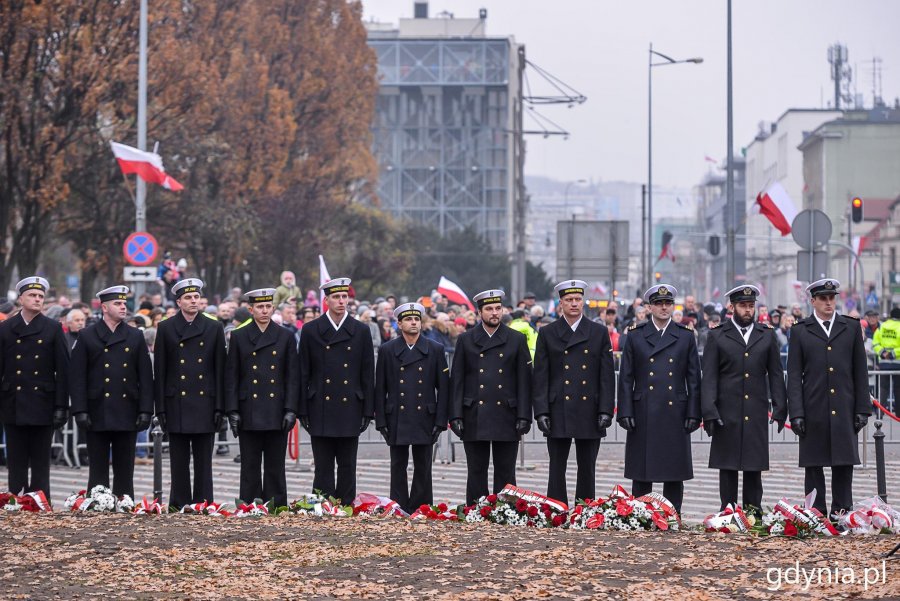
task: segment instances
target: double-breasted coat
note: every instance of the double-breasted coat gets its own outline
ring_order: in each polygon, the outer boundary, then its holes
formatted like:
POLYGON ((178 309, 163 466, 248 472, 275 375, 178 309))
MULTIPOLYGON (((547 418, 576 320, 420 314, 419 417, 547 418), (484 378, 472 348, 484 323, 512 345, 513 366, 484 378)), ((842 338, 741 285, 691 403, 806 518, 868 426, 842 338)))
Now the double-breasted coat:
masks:
POLYGON ((551 438, 599 439, 607 434, 597 426, 599 414, 604 413, 613 416, 615 407, 615 376, 610 338, 605 326, 583 318, 574 332, 564 318, 542 327, 538 334, 533 371, 533 406, 535 416, 550 415, 551 438))
POLYGON ((339 328, 335 329, 326 313, 305 325, 301 331, 300 346, 301 379, 300 383, 299 416, 309 416, 310 436, 333 437, 348 437, 359 436, 363 417, 373 418, 375 414, 374 395, 375 365, 371 332, 368 326, 348 316, 344 319, 339 328))
POLYGON ((703 421, 721 419, 725 425, 716 429, 710 445, 709 467, 716 469, 754 471, 769 470, 768 436, 769 402, 771 394, 772 419, 783 422, 787 416, 786 391, 779 346, 774 330, 767 324, 754 324, 746 344, 738 328, 731 320, 709 332, 702 360, 701 406, 703 421))
POLYGON ((156 412, 166 414, 166 426, 169 432, 186 434, 213 433, 216 425, 214 417, 216 412, 224 412, 226 347, 223 328, 220 322, 198 315, 189 324, 180 310, 174 316, 159 323, 154 349, 155 391, 156 412))
POLYGON ((152 414, 154 409, 152 364, 142 331, 122 322, 111 332, 105 321, 101 320, 82 331, 71 353, 69 376, 72 414, 88 413, 94 431, 136 431, 136 421, 139 413, 152 414))
POLYGON ((292 331, 271 321, 263 332, 253 320, 246 325, 232 331, 228 350, 224 377, 225 387, 225 413, 237 412, 241 418, 241 429, 251 431, 281 430, 285 412, 297 413, 297 400, 299 376, 299 361, 292 331))
POLYGON ((0 421, 19 426, 50 426, 54 410, 68 408, 68 367, 69 359, 66 339, 60 324, 39 313, 26 325, 20 313, 0 324, 0 421))
POLYGON ((450 420, 462 418, 464 427, 462 441, 515 441, 519 438, 515 425, 516 419, 532 420, 531 388, 531 358, 524 335, 501 323, 492 336, 488 335, 483 326, 479 325, 459 335, 456 345, 451 372, 451 403, 450 420))
POLYGON ((411 350, 401 336, 380 346, 376 369, 375 406, 376 428, 388 427, 387 445, 432 445, 432 431, 435 426, 443 430, 447 427, 449 407, 449 372, 442 345, 420 335, 411 350))
POLYGON ((693 477, 690 435, 684 431, 684 421, 688 418, 700 419, 700 368, 694 332, 683 325, 670 322, 661 337, 652 320, 629 329, 623 350, 619 379, 618 418, 633 417, 636 423, 635 429, 626 435, 625 477, 634 480, 648 482, 684 481, 693 477))
POLYGON ((854 414, 871 415, 871 409, 866 358, 859 321, 846 316, 835 315, 829 338, 813 314, 793 326, 788 353, 788 373, 787 390, 790 419, 801 417, 805 419, 806 433, 799 441, 799 467, 832 466, 849 466, 859 464, 858 439, 854 429, 854 414))

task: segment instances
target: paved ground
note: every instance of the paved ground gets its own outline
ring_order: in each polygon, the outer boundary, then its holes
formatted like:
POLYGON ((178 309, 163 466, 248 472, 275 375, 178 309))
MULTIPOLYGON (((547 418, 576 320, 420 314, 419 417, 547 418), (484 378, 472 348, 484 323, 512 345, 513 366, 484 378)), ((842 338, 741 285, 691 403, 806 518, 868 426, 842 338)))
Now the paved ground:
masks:
MULTIPOLYGON (((688 522, 698 522, 707 514, 718 510, 718 471, 707 469, 708 445, 701 441, 693 445, 695 478, 686 483, 683 516, 688 522)), ((771 445, 771 470, 762 478, 765 490, 764 504, 770 505, 783 496, 800 499, 803 494, 803 471, 797 467, 797 445, 785 437, 786 442, 771 445)), ((465 497, 466 465, 462 444, 455 445, 455 461, 451 462, 445 434, 433 468, 435 502, 461 503, 465 497)), ((387 448, 375 432, 370 432, 363 436, 374 444, 360 444, 357 492, 368 492, 388 495, 389 467, 387 448)), ((624 479, 624 445, 614 442, 618 435, 614 431, 609 443, 602 444, 597 463, 598 495, 606 494, 619 482, 629 489, 630 483, 624 479)), ((538 438, 536 443, 526 445, 524 464, 520 463, 517 478, 520 486, 542 492, 546 490, 548 470, 546 449, 538 438)), ((233 500, 238 491, 240 465, 232 460, 238 448, 233 447, 229 456, 215 456, 214 477, 217 500, 233 500)), ((86 486, 87 470, 54 465, 51 476, 52 500, 58 509, 67 495, 86 486)), ((298 462, 288 459, 288 498, 294 498, 311 490, 310 450, 304 435, 298 462)), ((861 454, 867 456, 867 466, 858 466, 854 478, 854 496, 857 500, 877 493, 874 446, 870 445, 861 454)), ((887 490, 890 500, 900 499, 900 445, 886 445, 887 490)), ((153 489, 153 465, 137 465, 134 489, 137 497, 151 494, 153 489)), ((570 495, 574 495, 575 467, 573 450, 568 477, 570 495)), ((163 475, 164 491, 168 497, 168 456, 164 455, 163 475)))

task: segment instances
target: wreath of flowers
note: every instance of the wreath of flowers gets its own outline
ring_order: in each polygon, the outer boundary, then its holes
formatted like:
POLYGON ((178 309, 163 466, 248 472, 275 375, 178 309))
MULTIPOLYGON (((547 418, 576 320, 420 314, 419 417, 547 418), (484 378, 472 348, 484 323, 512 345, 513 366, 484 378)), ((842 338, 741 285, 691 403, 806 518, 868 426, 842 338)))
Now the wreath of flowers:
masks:
POLYGON ((65 502, 66 509, 75 512, 88 512, 131 513, 135 508, 135 503, 129 495, 123 495, 117 498, 107 486, 97 485, 89 491, 82 490, 69 496, 65 502))

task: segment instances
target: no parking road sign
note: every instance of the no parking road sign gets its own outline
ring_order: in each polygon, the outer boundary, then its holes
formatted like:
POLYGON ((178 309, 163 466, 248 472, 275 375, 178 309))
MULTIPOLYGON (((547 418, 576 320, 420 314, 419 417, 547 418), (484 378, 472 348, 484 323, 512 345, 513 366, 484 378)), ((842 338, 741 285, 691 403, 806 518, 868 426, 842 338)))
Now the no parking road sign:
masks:
POLYGON ((155 261, 158 251, 158 244, 156 239, 150 234, 146 232, 134 232, 127 237, 123 245, 123 251, 125 259, 129 264, 136 266, 146 266, 151 264, 155 261))

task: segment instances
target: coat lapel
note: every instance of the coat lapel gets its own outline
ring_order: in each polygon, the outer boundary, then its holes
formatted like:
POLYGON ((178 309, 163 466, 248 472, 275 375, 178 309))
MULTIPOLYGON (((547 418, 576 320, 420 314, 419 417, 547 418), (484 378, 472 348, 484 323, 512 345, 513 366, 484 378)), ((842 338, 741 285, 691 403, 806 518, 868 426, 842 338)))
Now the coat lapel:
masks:
POLYGON ((99 336, 105 347, 110 347, 126 340, 127 334, 126 330, 129 326, 123 322, 118 325, 114 331, 111 331, 105 322, 101 320, 97 330, 99 336))
POLYGON ((260 331, 258 326, 254 323, 246 327, 253 327, 250 337, 254 345, 253 350, 257 351, 267 346, 273 345, 277 341, 278 335, 278 328, 283 327, 278 324, 271 321, 264 331, 260 331), (256 335, 255 341, 254 339, 254 335, 256 335))
POLYGON ((339 343, 352 337, 353 328, 356 322, 349 315, 343 322, 338 330, 334 328, 331 321, 326 313, 318 318, 319 324, 319 332, 322 338, 326 343, 331 344, 339 343))
POLYGON ((198 314, 190 325, 180 311, 172 318, 176 320, 176 331, 181 342, 202 335, 207 326, 206 319, 198 319, 202 317, 198 314))
POLYGON ((476 345, 480 347, 482 351, 488 350, 495 347, 505 345, 507 338, 507 327, 502 324, 499 326, 492 336, 488 335, 482 324, 476 325, 476 331, 474 341, 476 345))
POLYGON ((751 331, 747 345, 748 349, 758 342, 764 338, 766 329, 765 326, 761 326, 758 324, 754 324, 753 330, 751 331))
MULTIPOLYGON (((666 328, 661 338, 657 338, 657 342, 652 353, 654 355, 660 352, 677 341, 679 334, 678 330, 679 328, 675 323, 670 322, 666 328)), ((655 331, 656 329, 654 324, 650 324, 654 327, 650 328, 655 331)))
POLYGON ((12 328, 17 337, 21 338, 37 334, 42 330, 42 319, 45 317, 41 314, 38 314, 31 322, 26 325, 21 313, 19 313, 11 319, 13 319, 12 328))
POLYGON ((828 338, 827 338, 823 329, 813 315, 806 319, 806 326, 808 331, 815 336, 822 340, 827 342, 828 338))
POLYGON ((833 340, 839 335, 843 333, 847 328, 847 323, 836 315, 832 318, 834 321, 831 328, 829 340, 833 340))
POLYGON ((564 318, 558 321, 563 321, 563 329, 568 330, 569 334, 568 340, 566 342, 566 350, 583 342, 585 342, 588 338, 588 330, 590 326, 586 318, 582 317, 583 318, 574 332, 564 318))
POLYGON ((406 366, 419 361, 427 357, 428 353, 428 346, 421 334, 416 343, 412 349, 409 348, 405 341, 401 338, 396 350, 395 354, 399 359, 401 366, 406 366))
MULTIPOLYGON (((724 335, 733 340, 733 341, 741 346, 749 346, 745 342, 743 337, 734 323, 729 320, 722 327, 724 331, 724 335)), ((752 341, 754 336, 757 332, 758 328, 754 326, 750 339, 752 341)))

